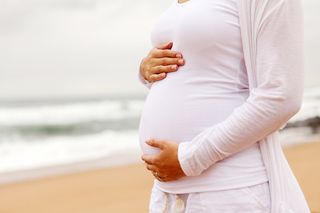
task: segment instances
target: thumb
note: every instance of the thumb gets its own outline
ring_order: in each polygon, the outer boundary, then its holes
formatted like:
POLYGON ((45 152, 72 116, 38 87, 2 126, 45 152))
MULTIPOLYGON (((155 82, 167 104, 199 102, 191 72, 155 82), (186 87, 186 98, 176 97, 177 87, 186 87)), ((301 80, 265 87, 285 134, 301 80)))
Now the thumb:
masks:
POLYGON ((154 139, 150 139, 146 141, 147 144, 153 147, 159 148, 162 149, 164 148, 164 144, 163 141, 154 139))
POLYGON ((173 43, 171 40, 170 42, 161 44, 156 46, 156 48, 161 49, 171 49, 173 44, 173 43))

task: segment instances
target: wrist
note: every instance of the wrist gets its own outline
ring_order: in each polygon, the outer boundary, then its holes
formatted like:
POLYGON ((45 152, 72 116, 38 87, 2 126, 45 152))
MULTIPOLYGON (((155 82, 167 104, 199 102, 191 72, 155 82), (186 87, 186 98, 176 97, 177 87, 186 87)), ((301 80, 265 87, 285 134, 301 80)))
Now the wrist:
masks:
POLYGON ((192 167, 189 162, 189 156, 187 150, 187 149, 188 142, 180 142, 178 148, 178 159, 181 169, 187 177, 188 176, 195 176, 199 174, 194 174, 192 167))
POLYGON ((140 71, 139 73, 139 78, 142 83, 146 84, 150 84, 152 83, 148 81, 140 71))
POLYGON ((145 59, 142 59, 142 60, 139 67, 139 74, 142 79, 147 82, 149 82, 148 79, 147 79, 145 74, 146 74, 143 68, 143 64, 145 59))

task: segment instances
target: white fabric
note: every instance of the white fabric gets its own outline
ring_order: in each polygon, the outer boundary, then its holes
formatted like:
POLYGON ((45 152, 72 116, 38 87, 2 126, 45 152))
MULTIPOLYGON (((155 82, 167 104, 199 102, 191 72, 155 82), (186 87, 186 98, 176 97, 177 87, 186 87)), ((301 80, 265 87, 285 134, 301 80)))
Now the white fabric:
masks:
POLYGON ((227 190, 203 192, 199 192, 180 194, 174 194, 163 192, 154 185, 151 192, 149 207, 149 213, 270 213, 270 195, 268 182, 266 182, 261 184, 239 188, 227 190))
POLYGON ((303 89, 303 23, 301 0, 239 0, 240 11, 239 9, 240 24, 247 71, 249 76, 250 96, 242 106, 238 108, 224 121, 203 131, 191 141, 186 141, 179 145, 179 160, 185 173, 189 176, 199 175, 208 167, 234 153, 238 152, 249 145, 259 141, 270 184, 271 198, 271 213, 305 213, 310 212, 303 194, 283 154, 278 137, 278 130, 301 108, 303 89))
MULTIPOLYGON (((237 0, 192 0, 187 3, 179 4, 174 0, 172 4, 157 20, 151 32, 151 39, 153 47, 168 41, 173 41, 172 49, 181 52, 186 62, 177 72, 169 73, 165 79, 154 83, 145 102, 140 122, 139 133, 140 141, 143 152, 148 154, 160 151, 151 147, 145 143, 148 138, 170 139, 178 142, 192 139, 206 128, 217 124, 227 119, 234 109, 242 105, 249 95, 249 88, 242 47, 239 22, 237 0)), ((156 181, 157 186, 167 192, 178 193, 223 190, 258 184, 268 181, 259 146, 256 142, 246 149, 234 155, 217 162, 200 175, 184 177, 176 181, 164 182, 156 181)))

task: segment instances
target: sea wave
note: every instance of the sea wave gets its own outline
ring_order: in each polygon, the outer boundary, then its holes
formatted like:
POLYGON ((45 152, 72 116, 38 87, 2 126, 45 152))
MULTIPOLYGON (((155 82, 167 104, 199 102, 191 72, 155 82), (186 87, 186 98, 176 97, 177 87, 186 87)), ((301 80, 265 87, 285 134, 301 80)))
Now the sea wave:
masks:
POLYGON ((110 120, 108 121, 137 117, 140 115, 143 104, 143 100, 132 100, 128 101, 101 101, 93 102, 71 103, 56 105, 45 105, 10 107, 0 107, 0 126, 29 126, 52 125, 67 125, 97 121, 96 122, 110 120))
POLYGON ((13 141, 9 141, 0 143, 0 174, 22 170, 28 170, 37 168, 67 164, 85 161, 102 158, 106 158, 109 156, 119 155, 115 160, 120 161, 125 157, 126 153, 139 153, 139 147, 137 131, 125 131, 120 133, 115 131, 109 131, 109 130, 100 133, 82 136, 58 136, 39 139, 33 139, 31 143, 23 137, 17 138, 13 141))
MULTIPOLYGON (((78 102, 42 103, 12 106, 4 105, 0 106, 0 184, 28 177, 42 176, 45 172, 40 172, 39 168, 46 168, 46 173, 54 173, 50 168, 55 167, 67 171, 77 168, 76 164, 82 165, 86 162, 93 162, 82 168, 111 165, 119 162, 138 161, 140 150, 138 139, 138 128, 140 116, 143 109, 144 99, 115 99, 111 100, 84 101, 78 102), (26 176, 20 176, 22 170, 26 176), (39 176, 34 172, 39 170, 39 176)), ((286 137, 285 141, 292 143, 293 138, 299 138, 299 142, 319 128, 319 123, 315 127, 313 118, 320 118, 320 89, 305 92, 303 104, 301 109, 288 123, 286 130, 281 133, 286 137), (303 127, 312 124, 312 129, 303 127), (305 129, 297 131, 296 127, 305 129)))
POLYGON ((121 131, 137 129, 140 115, 143 105, 143 100, 136 99, 138 100, 121 100, 101 101, 89 102, 71 103, 32 105, 13 107, 4 106, 0 107, 0 143, 22 135, 25 137, 32 137, 37 136, 41 137, 53 135, 81 135, 92 134, 108 130, 121 131))

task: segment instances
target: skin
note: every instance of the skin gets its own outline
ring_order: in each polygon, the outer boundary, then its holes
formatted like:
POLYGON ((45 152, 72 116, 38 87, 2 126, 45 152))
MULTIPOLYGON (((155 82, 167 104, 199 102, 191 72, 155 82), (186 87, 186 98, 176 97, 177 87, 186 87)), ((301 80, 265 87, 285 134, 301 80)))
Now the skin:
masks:
POLYGON ((168 72, 174 72, 178 70, 179 66, 185 65, 184 64, 184 60, 181 53, 174 51, 171 50, 173 44, 174 43, 170 42, 168 43, 162 44, 155 47, 151 49, 151 50, 145 58, 143 58, 140 64, 140 73, 147 81, 152 82, 158 81, 164 79, 166 76, 168 72))
POLYGON ((181 0, 177 2, 180 3, 184 3, 190 0, 181 0))
MULTIPOLYGON (((178 150, 179 144, 176 142, 171 140, 157 139, 153 138, 145 142, 149 145, 160 149, 160 153, 153 155, 142 155, 141 158, 145 163, 147 168, 154 176, 158 180, 162 182, 172 181, 179 179, 185 175, 182 169, 178 159, 178 150)), ((185 63, 181 53, 171 50, 173 43, 169 42, 164 44, 159 45, 153 48, 145 58, 143 58, 140 64, 140 73, 144 78, 150 82, 158 81, 164 79, 169 72, 174 72, 178 70, 179 66, 183 66, 185 63)))
POLYGON ((179 144, 175 141, 156 139, 152 139, 145 142, 149 145, 160 149, 159 153, 155 155, 142 155, 142 160, 145 161, 147 169, 152 172, 156 179, 162 182, 173 181, 185 176, 185 175, 180 165, 178 158, 178 148, 179 144))

